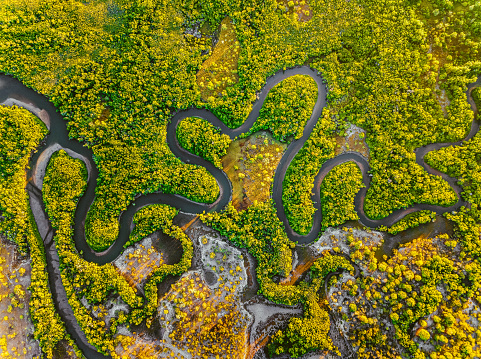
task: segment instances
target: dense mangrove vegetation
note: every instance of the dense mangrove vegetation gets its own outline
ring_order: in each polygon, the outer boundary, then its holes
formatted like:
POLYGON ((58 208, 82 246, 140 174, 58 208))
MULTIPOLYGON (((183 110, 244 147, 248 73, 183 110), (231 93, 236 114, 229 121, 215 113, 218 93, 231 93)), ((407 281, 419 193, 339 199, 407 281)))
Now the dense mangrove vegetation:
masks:
POLYGON ((311 116, 317 95, 317 87, 315 82, 310 77, 301 75, 295 75, 283 81, 272 89, 264 103, 259 116, 250 131, 252 133, 261 130, 269 130, 277 140, 284 142, 291 138, 299 139, 302 135, 307 121, 311 116))
MULTIPOLYGON (((2 239, 16 244, 23 260, 31 259, 29 310, 33 335, 45 357, 121 358, 130 357, 208 358, 299 357, 310 352, 338 357, 439 359, 480 357, 481 241, 481 136, 478 129, 481 104, 481 2, 477 0, 249 0, 92 0, 5 0, 0 3, 0 227, 2 239), (264 145, 242 148, 245 138, 263 130, 264 145), (91 198, 80 221, 75 219, 88 192, 91 198), (359 153, 351 138, 354 132, 367 151, 359 153), (61 139, 54 128, 58 114, 65 133, 61 139), (236 189, 223 170, 239 178, 236 189), (88 152, 63 145, 69 140, 88 152)), ((5 341, 10 332, 0 334, 1 356, 13 357, 5 341)), ((0 301, 15 303, 16 293, 7 293, 0 284, 0 301)), ((8 273, 0 273, 0 278, 14 278, 8 273)))
POLYGON ((331 226, 336 226, 345 223, 346 221, 360 219, 354 209, 354 196, 358 193, 360 188, 364 186, 362 182, 362 175, 355 163, 351 162, 347 162, 336 167, 329 172, 324 179, 321 185, 321 196, 323 219, 321 226, 323 230, 331 226))
POLYGON ((227 152, 228 147, 231 142, 230 138, 224 134, 220 134, 220 130, 213 127, 210 123, 198 118, 193 118, 182 120, 177 128, 177 137, 180 145, 188 151, 203 157, 211 162, 217 167, 222 169, 221 159, 227 152))

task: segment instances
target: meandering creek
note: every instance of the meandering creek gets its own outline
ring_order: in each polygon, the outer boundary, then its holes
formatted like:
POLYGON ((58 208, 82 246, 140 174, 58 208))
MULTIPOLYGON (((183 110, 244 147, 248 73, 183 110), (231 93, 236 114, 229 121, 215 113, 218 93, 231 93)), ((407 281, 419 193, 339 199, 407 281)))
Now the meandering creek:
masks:
MULTIPOLYGON (((179 195, 162 193, 154 193, 140 196, 133 201, 121 215, 119 221, 120 226, 118 238, 108 249, 102 252, 96 252, 88 246, 85 236, 85 220, 90 207, 95 198, 95 189, 99 173, 92 156, 92 151, 74 139, 69 139, 66 123, 60 114, 47 98, 28 88, 19 81, 7 75, 0 75, 0 104, 8 106, 15 105, 25 108, 41 119, 51 131, 37 152, 30 160, 27 178, 31 179, 26 186, 30 197, 30 205, 45 246, 48 268, 50 285, 57 309, 69 333, 87 358, 107 358, 88 342, 76 319, 68 302, 66 293, 61 281, 58 255, 53 238, 54 234, 44 208, 41 191, 45 170, 51 155, 60 149, 64 149, 68 154, 85 162, 88 170, 88 184, 84 195, 79 201, 75 214, 74 240, 77 249, 86 260, 101 264, 112 262, 119 256, 130 235, 133 216, 142 207, 150 204, 161 203, 175 207, 183 212, 196 214, 205 211, 218 211, 225 207, 232 198, 232 186, 226 174, 211 163, 183 149, 177 141, 176 128, 183 119, 194 116, 202 118, 219 128, 232 139, 249 131, 256 120, 268 93, 276 84, 293 75, 308 75, 316 82, 318 89, 318 97, 311 116, 306 124, 302 137, 291 142, 287 148, 276 170, 272 195, 278 216, 284 224, 289 238, 300 243, 309 243, 316 239, 319 233, 322 216, 320 205, 320 184, 328 172, 337 165, 349 161, 355 162, 361 170, 365 187, 360 190, 355 198, 355 208, 360 218, 360 222, 367 227, 390 226, 408 214, 420 210, 430 210, 440 214, 458 209, 469 204, 461 198, 462 189, 457 183, 457 179, 450 177, 431 168, 424 161, 424 157, 427 152, 451 145, 458 145, 474 136, 478 132, 480 124, 474 120, 467 138, 455 143, 437 143, 424 146, 415 150, 416 162, 428 172, 442 177, 450 184, 457 194, 459 200, 453 206, 445 207, 423 204, 417 204, 409 208, 397 210, 387 217, 379 220, 372 220, 366 216, 363 209, 365 197, 370 185, 371 179, 369 175, 370 167, 367 159, 357 152, 347 152, 325 162, 314 180, 312 200, 317 209, 313 219, 313 226, 307 235, 298 235, 289 225, 282 203, 282 185, 287 169, 312 132, 326 104, 327 89, 320 74, 306 66, 281 71, 268 78, 265 85, 260 92, 247 119, 240 127, 233 129, 229 128, 208 110, 198 109, 191 109, 175 113, 167 128, 167 143, 172 152, 184 162, 205 167, 215 178, 220 189, 219 198, 212 204, 197 203, 179 195)), ((478 111, 470 94, 471 89, 481 84, 481 76, 477 82, 470 85, 466 94, 473 111, 478 111)))

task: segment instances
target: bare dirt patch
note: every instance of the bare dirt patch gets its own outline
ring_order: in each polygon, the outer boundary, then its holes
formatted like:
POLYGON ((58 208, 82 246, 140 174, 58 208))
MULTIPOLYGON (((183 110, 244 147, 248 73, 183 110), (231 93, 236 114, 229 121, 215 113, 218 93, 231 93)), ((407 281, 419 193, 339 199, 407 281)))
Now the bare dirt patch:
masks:
POLYGON ((271 186, 273 181, 276 169, 287 146, 272 138, 270 133, 263 131, 252 135, 244 139, 233 141, 228 150, 227 155, 222 158, 222 164, 225 171, 232 183, 233 187, 233 203, 235 208, 239 210, 244 209, 257 202, 263 202, 269 199, 271 186))
POLYGON ((154 240, 149 236, 132 246, 126 249, 122 255, 113 263, 119 271, 126 279, 132 287, 140 290, 150 273, 156 268, 164 264, 163 254, 158 251, 154 246, 153 242, 154 240))
POLYGON ((31 272, 30 259, 20 256, 15 245, 0 237, 0 311, 1 315, 0 320, 0 356, 3 358, 29 358, 40 357, 40 351, 38 342, 32 338, 34 328, 29 315, 28 306, 30 295, 28 288, 30 284, 30 278, 31 272))
POLYGON ((222 96, 225 89, 229 86, 238 82, 239 78, 237 72, 240 47, 236 37, 234 25, 228 17, 222 21, 219 39, 213 50, 212 55, 204 61, 201 68, 197 74, 197 83, 201 92, 201 97, 208 102, 210 97, 217 97, 222 96))
POLYGON ((339 136, 335 136, 336 143, 335 154, 336 156, 343 153, 348 152, 358 152, 369 160, 370 156, 369 148, 366 142, 365 137, 365 131, 359 127, 352 125, 347 129, 345 137, 339 136))

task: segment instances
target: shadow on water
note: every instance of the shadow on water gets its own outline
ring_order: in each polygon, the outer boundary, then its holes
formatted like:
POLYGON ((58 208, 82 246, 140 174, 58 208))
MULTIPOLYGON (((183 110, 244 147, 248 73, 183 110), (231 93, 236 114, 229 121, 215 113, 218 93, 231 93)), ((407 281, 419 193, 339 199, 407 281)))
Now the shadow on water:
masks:
POLYGON ((384 234, 384 243, 380 250, 376 252, 376 258, 381 259, 383 255, 391 256, 393 254, 393 250, 399 248, 400 245, 410 242, 418 238, 431 238, 444 233, 448 234, 451 238, 453 235, 453 223, 443 216, 437 215, 434 222, 430 222, 422 224, 417 227, 406 230, 394 235, 387 233, 384 234))
POLYGON ((149 236, 153 239, 152 243, 154 248, 160 253, 162 253, 163 263, 170 265, 180 262, 183 254, 183 249, 180 241, 172 237, 167 235, 161 231, 158 231, 149 236))

